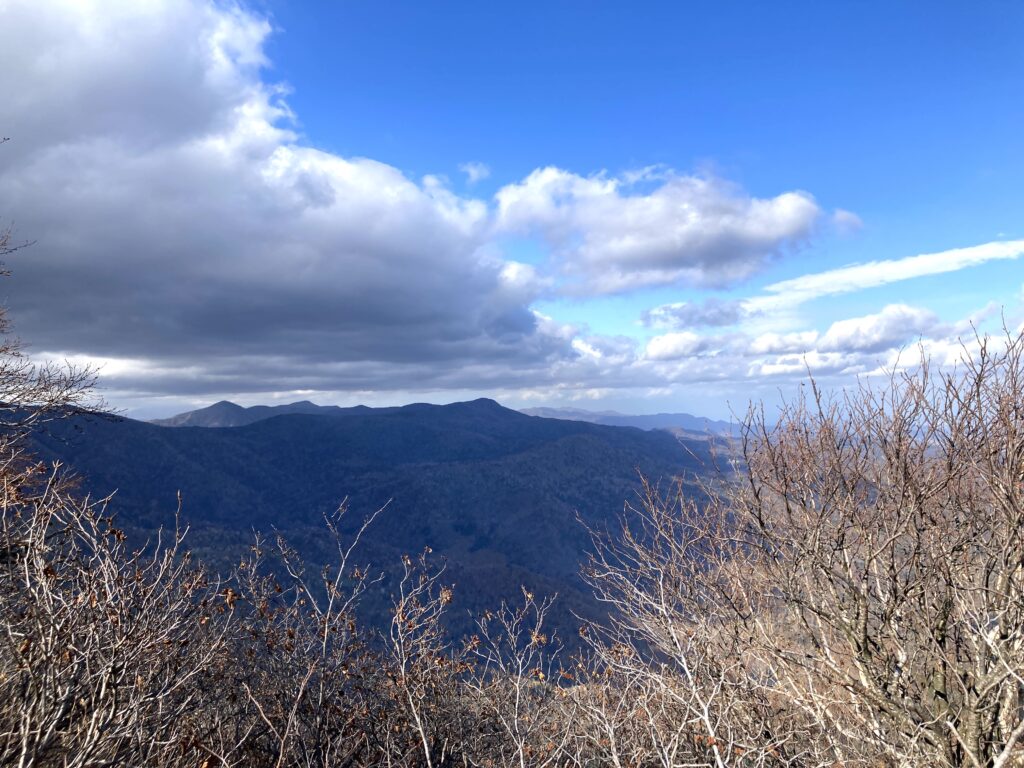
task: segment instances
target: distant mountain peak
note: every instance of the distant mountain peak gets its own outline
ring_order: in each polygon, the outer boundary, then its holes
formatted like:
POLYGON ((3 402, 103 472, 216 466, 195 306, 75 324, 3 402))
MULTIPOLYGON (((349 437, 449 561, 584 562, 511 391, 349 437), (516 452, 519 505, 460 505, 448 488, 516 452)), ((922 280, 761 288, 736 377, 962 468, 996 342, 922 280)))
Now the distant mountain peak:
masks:
POLYGON ((450 409, 492 414, 519 414, 490 398, 479 398, 475 400, 442 405, 415 403, 400 407, 373 408, 363 405, 348 407, 318 405, 308 400, 273 406, 261 405, 246 407, 224 400, 203 408, 179 414, 168 418, 151 420, 153 424, 166 427, 198 427, 219 428, 244 426, 275 417, 294 414, 315 415, 334 417, 416 411, 428 411, 450 409))
POLYGON ((685 433, 691 436, 720 435, 727 435, 735 433, 735 427, 730 422, 697 416, 687 413, 662 413, 642 415, 629 415, 611 411, 592 411, 576 408, 535 407, 524 409, 520 412, 530 416, 587 422, 611 426, 621 426, 634 427, 647 430, 654 429, 664 429, 685 433))
POLYGON ((272 406, 264 405, 244 407, 225 399, 206 407, 150 422, 157 425, 168 427, 198 427, 219 428, 244 426, 275 417, 296 414, 336 417, 392 413, 433 412, 470 413, 501 418, 508 418, 522 415, 644 429, 668 429, 694 437, 732 434, 735 428, 728 422, 704 418, 686 413, 663 413, 644 415, 630 415, 612 411, 593 411, 577 408, 561 408, 539 407, 517 411, 507 408, 492 398, 483 397, 444 405, 414 403, 400 407, 373 408, 363 405, 350 407, 322 406, 307 400, 272 406))
MULTIPOLYGON (((306 400, 279 406, 258 406, 244 407, 228 400, 221 400, 209 406, 175 415, 169 418, 152 420, 151 423, 161 426, 172 427, 208 427, 213 428, 242 426, 285 413, 304 412, 317 412, 322 408, 306 400)), ((332 405, 325 410, 336 410, 332 405)))
POLYGON ((464 404, 478 408, 491 410, 495 409, 506 410, 510 410, 496 401, 490 398, 479 398, 465 402, 464 404))

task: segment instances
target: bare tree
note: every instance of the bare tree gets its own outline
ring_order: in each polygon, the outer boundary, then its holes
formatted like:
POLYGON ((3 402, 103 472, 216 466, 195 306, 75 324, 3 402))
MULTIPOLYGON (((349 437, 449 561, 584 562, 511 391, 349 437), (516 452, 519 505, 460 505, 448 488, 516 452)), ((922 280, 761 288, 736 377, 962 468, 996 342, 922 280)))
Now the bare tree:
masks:
POLYGON ((325 518, 325 525, 336 546, 336 558, 311 578, 297 553, 278 535, 271 566, 263 539, 257 537, 250 556, 240 564, 231 586, 240 616, 240 630, 233 642, 235 658, 244 660, 244 668, 236 671, 236 697, 211 709, 218 721, 216 745, 209 744, 209 753, 222 765, 337 766, 366 764, 368 747, 364 727, 369 714, 368 687, 374 687, 379 667, 369 652, 354 615, 360 596, 380 578, 371 577, 367 568, 354 563, 354 551, 362 535, 382 510, 370 514, 352 536, 342 535, 341 524, 348 511, 344 502, 335 513, 325 518))
POLYGON ((460 676, 466 669, 465 657, 446 632, 442 619, 453 598, 453 587, 443 583, 444 566, 436 567, 430 563, 428 547, 417 559, 403 555, 403 574, 393 599, 392 620, 385 642, 385 658, 388 680, 385 705, 381 711, 390 710, 387 726, 380 740, 382 764, 434 768, 452 765, 461 760, 463 711, 459 696, 460 676))
POLYGON ((477 619, 477 632, 466 640, 466 654, 472 664, 464 678, 464 695, 471 703, 477 738, 470 746, 470 763, 488 768, 536 766, 542 768, 559 764, 570 737, 574 713, 574 702, 560 685, 572 677, 557 664, 561 645, 557 637, 547 634, 545 619, 555 598, 538 599, 524 587, 522 604, 514 607, 504 603, 496 612, 488 611, 477 619))
POLYGON ((756 617, 760 655, 769 663, 789 701, 821 725, 822 742, 836 760, 873 760, 895 765, 1005 766, 1021 756, 1021 671, 1024 667, 1024 496, 1024 336, 995 341, 984 339, 959 371, 934 373, 928 366, 892 377, 880 391, 865 387, 829 401, 815 386, 770 429, 761 413, 751 418, 744 441, 749 483, 732 501, 745 541, 758 560, 745 594, 768 595, 767 608, 756 617))
POLYGON ((0 567, 0 614, 3 618, 0 644, 0 763, 7 765, 115 766, 128 763, 160 765, 169 750, 176 749, 188 730, 188 717, 204 677, 225 649, 224 636, 230 623, 223 618, 213 619, 198 606, 213 607, 217 590, 180 550, 183 532, 175 532, 166 546, 158 542, 152 554, 126 550, 125 537, 106 513, 106 502, 77 499, 62 486, 59 467, 55 467, 39 492, 26 493, 24 487, 0 497, 0 537, 6 554, 0 567))
POLYGON ((748 554, 734 542, 733 519, 709 487, 699 495, 680 483, 667 498, 645 481, 638 505, 629 505, 615 534, 596 533, 594 553, 584 573, 600 600, 611 609, 606 624, 588 626, 585 637, 593 652, 584 678, 590 682, 581 691, 581 707, 590 746, 604 763, 617 766, 658 765, 758 766, 784 764, 791 749, 792 727, 764 683, 767 672, 748 652, 753 637, 734 598, 733 576, 749 567, 748 554))
POLYGON ((580 697, 606 762, 617 765, 972 766, 982 768, 1022 765, 1024 635, 1024 336, 978 340, 978 349, 953 371, 935 371, 927 363, 893 375, 880 386, 865 385, 827 397, 813 384, 774 420, 753 408, 744 426, 738 480, 706 488, 698 497, 647 491, 615 536, 600 536, 586 576, 612 610, 607 625, 593 629, 594 670, 580 697))

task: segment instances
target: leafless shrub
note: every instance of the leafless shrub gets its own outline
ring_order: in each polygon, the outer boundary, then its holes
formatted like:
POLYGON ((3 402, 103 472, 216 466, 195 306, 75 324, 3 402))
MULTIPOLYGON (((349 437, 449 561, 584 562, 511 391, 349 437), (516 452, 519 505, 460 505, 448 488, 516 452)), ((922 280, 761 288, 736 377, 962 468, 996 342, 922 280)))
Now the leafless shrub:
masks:
POLYGON ((816 388, 786 411, 778 425, 768 429, 762 416, 751 419, 744 441, 749 483, 731 502, 756 563, 745 593, 768 595, 768 608, 755 617, 759 655, 769 664, 788 700, 820 725, 821 745, 838 761, 864 760, 892 764, 1002 766, 1011 764, 1024 731, 1020 698, 1024 651, 1024 548, 1022 523, 1024 483, 1024 337, 1017 336, 998 351, 991 340, 980 340, 980 350, 959 372, 934 374, 927 365, 894 378, 880 391, 865 388, 830 402, 816 388))
POLYGON ((0 614, 3 618, 0 649, 0 764, 88 766, 158 763, 187 738, 188 717, 205 677, 225 648, 224 636, 231 622, 226 614, 210 620, 217 590, 180 550, 183 532, 177 532, 151 555, 126 550, 125 537, 106 514, 105 503, 77 499, 61 487, 59 467, 38 492, 22 497, 6 493, 2 499, 0 614))
POLYGON ((503 603, 497 612, 488 611, 477 619, 477 632, 466 640, 465 649, 471 665, 464 679, 464 695, 471 704, 476 738, 470 745, 470 763, 488 768, 536 766, 542 768, 561 764, 571 732, 568 726, 574 718, 574 703, 563 686, 572 680, 572 675, 558 664, 561 642, 545 629, 545 620, 554 598, 539 600, 524 587, 522 604, 514 607, 503 603))
POLYGON ((379 743, 382 754, 382 764, 401 766, 424 766, 432 768, 454 764, 462 751, 463 703, 460 699, 460 678, 467 668, 464 655, 445 631, 442 619, 453 598, 453 588, 443 583, 444 566, 436 567, 429 560, 430 550, 426 549, 418 558, 403 555, 403 574, 393 601, 392 621, 385 640, 384 663, 388 675, 381 712, 384 716, 379 743))
POLYGON ((716 500, 702 505, 685 496, 681 485, 667 499, 645 482, 639 505, 628 507, 617 534, 595 536, 595 551, 584 573, 600 600, 610 607, 608 623, 585 628, 592 652, 581 704, 590 749, 606 765, 675 765, 756 766, 782 764, 791 750, 791 728, 765 681, 767 672, 748 652, 752 635, 735 600, 734 574, 749 567, 748 554, 735 542, 732 518, 716 500))
POLYGON ((353 552, 362 534, 381 511, 371 514, 352 537, 343 537, 339 526, 348 509, 344 503, 335 514, 324 521, 336 545, 336 559, 311 579, 298 555, 278 536, 273 552, 278 568, 268 568, 265 543, 258 537, 250 557, 240 564, 232 589, 240 617, 239 631, 233 643, 234 658, 238 660, 231 700, 213 709, 218 716, 217 745, 208 749, 222 765, 337 766, 365 764, 368 748, 364 726, 370 715, 371 691, 378 683, 379 666, 370 653, 354 616, 358 599, 368 586, 376 582, 367 569, 353 563, 353 552))
POLYGON ((648 488, 615 536, 601 536, 585 575, 612 610, 607 625, 592 629, 593 672, 580 697, 592 755, 612 765, 1005 766, 1022 764, 1024 653, 1024 358, 1024 338, 1010 336, 999 350, 990 339, 958 371, 932 371, 927 364, 893 376, 881 388, 865 386, 828 398, 813 384, 771 424, 762 410, 751 410, 743 432, 741 481, 708 489, 700 506, 676 493, 666 498, 648 488))

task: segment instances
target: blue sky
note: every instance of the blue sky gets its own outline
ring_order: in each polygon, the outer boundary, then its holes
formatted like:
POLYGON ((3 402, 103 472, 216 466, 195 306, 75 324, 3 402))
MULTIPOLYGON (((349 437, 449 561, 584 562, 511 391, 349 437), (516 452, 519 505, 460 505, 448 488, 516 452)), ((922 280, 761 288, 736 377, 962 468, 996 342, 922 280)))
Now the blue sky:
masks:
POLYGON ((158 0, 97 3, 15 0, 0 5, 0 44, 13 53, 0 81, 14 97, 0 133, 13 139, 0 150, 0 217, 36 246, 13 260, 7 299, 18 331, 40 354, 99 364, 109 400, 136 416, 160 415, 225 397, 246 403, 293 399, 370 404, 492 396, 513 406, 564 405, 632 411, 687 410, 718 417, 754 398, 790 391, 809 368, 831 387, 892 365, 920 342, 937 361, 953 360, 972 322, 986 332, 1024 321, 1023 133, 1024 7, 1018 3, 465 3, 158 0), (76 297, 52 308, 53 290, 76 297))
POLYGON ((893 242, 893 248, 942 249, 952 237, 995 237, 1021 209, 1018 183, 1024 148, 1021 139, 1024 8, 1018 3, 515 3, 387 3, 313 3, 290 0, 265 4, 280 31, 267 44, 275 75, 294 86, 290 101, 310 142, 336 152, 383 159, 413 175, 456 172, 468 157, 488 163, 493 174, 473 191, 485 194, 542 166, 554 165, 581 173, 630 170, 660 164, 686 171, 710 168, 761 196, 793 188, 810 190, 823 204, 854 209, 880 227, 900 228, 909 241, 893 242))

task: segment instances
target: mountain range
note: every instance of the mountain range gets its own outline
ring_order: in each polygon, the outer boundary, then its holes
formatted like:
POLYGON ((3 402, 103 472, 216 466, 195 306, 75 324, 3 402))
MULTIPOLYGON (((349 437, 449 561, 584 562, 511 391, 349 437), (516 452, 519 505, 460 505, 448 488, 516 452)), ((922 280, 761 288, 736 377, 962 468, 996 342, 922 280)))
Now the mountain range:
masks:
MULTIPOLYGON (((347 498, 349 533, 368 513, 387 505, 360 543, 359 559, 391 575, 400 569, 400 557, 431 547, 435 562, 447 564, 445 578, 455 584, 456 604, 451 614, 453 629, 466 628, 468 615, 516 598, 522 585, 539 594, 559 594, 554 622, 564 636, 574 635, 575 615, 596 615, 600 609, 577 574, 591 540, 586 529, 613 526, 626 501, 634 500, 640 473, 662 483, 708 471, 711 447, 707 440, 688 440, 666 432, 530 416, 485 399, 442 406, 421 404, 392 408, 322 408, 309 403, 250 410, 226 402, 168 422, 224 426, 218 429, 181 426, 175 428, 127 419, 92 418, 61 422, 35 437, 37 453, 64 461, 80 475, 83 490, 99 497, 116 491, 109 508, 137 541, 151 540, 160 527, 174 526, 178 492, 193 554, 220 571, 228 570, 251 545, 254 531, 281 533, 315 568, 331 559, 333 545, 325 535, 323 518, 347 498)), ((367 600, 370 621, 382 621, 393 584, 386 579, 367 600)))
MULTIPOLYGON (((277 416, 297 413, 330 416, 365 415, 372 412, 380 414, 396 410, 392 408, 371 408, 361 405, 353 407, 319 406, 307 400, 275 406, 260 405, 244 407, 229 401, 221 401, 207 407, 182 413, 168 418, 156 419, 150 422, 162 426, 180 427, 189 426, 218 428, 243 426, 277 416)), ((634 427, 646 430, 657 429, 673 430, 694 438, 705 438, 709 435, 732 435, 736 426, 729 422, 710 419, 685 413, 662 413, 646 415, 628 415, 613 411, 595 411, 573 408, 534 407, 520 410, 523 414, 544 418, 577 421, 614 426, 634 427)))
POLYGON ((657 429, 665 429, 696 439, 711 436, 727 436, 735 434, 735 425, 726 421, 710 419, 685 413, 662 413, 646 415, 629 415, 611 411, 591 411, 582 409, 566 408, 535 407, 521 410, 525 414, 538 417, 587 422, 612 426, 634 427, 646 430, 657 429))
POLYGON ((302 401, 275 406, 260 405, 248 407, 244 407, 229 401, 221 401, 200 409, 184 412, 165 419, 155 419, 149 422, 160 426, 179 427, 202 427, 215 428, 243 426, 277 416, 295 414, 331 416, 364 415, 374 412, 379 414, 395 410, 395 408, 371 408, 363 405, 347 408, 336 406, 321 406, 308 401, 302 401))

